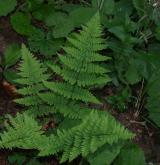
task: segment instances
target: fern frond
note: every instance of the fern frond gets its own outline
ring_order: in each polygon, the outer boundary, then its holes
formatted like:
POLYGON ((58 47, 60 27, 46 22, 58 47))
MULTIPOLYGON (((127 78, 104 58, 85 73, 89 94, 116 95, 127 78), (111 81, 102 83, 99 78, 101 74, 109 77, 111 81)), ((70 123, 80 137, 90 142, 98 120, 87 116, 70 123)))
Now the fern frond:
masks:
POLYGON ((25 82, 25 85, 33 85, 39 83, 43 80, 47 80, 49 77, 49 75, 44 73, 46 72, 46 68, 44 68, 40 62, 35 58, 25 46, 26 45, 22 45, 21 54, 22 52, 22 63, 20 65, 20 72, 18 73, 21 78, 22 78, 22 82, 21 84, 21 79, 19 79, 15 82, 19 82, 18 83, 23 85, 25 82), (25 80, 26 82, 23 81, 25 80))
POLYGON ((12 117, 11 116, 9 122, 11 123, 6 125, 6 131, 0 134, 1 139, 0 143, 0 147, 2 148, 6 148, 11 149, 16 147, 26 149, 38 149, 38 147, 37 143, 41 141, 43 138, 44 137, 43 132, 41 129, 41 125, 40 127, 37 122, 31 117, 26 115, 27 114, 16 114, 18 115, 14 118, 12 117))
POLYGON ((57 136, 51 136, 46 144, 41 149, 40 155, 43 156, 57 153, 63 151, 63 155, 61 161, 62 162, 63 162, 69 159, 69 161, 73 160, 75 158, 80 154, 85 157, 90 153, 94 153, 97 149, 105 144, 107 144, 111 145, 118 142, 118 141, 123 140, 131 139, 133 136, 133 134, 127 130, 121 125, 114 120, 111 116, 96 111, 92 111, 85 119, 84 117, 82 124, 79 125, 74 127, 69 130, 65 131, 59 131, 57 132, 57 136))
POLYGON ((19 70, 20 72, 18 73, 20 77, 20 78, 15 81, 20 84, 22 87, 16 91, 23 96, 21 97, 23 98, 16 99, 15 102, 29 107, 36 107, 41 105, 42 104, 42 100, 38 97, 38 94, 45 90, 45 88, 42 82, 44 80, 48 80, 49 76, 46 72, 47 70, 47 69, 43 67, 43 66, 29 51, 23 44, 21 49, 22 55, 22 61, 20 65, 19 70))
POLYGON ((82 31, 78 34, 76 33, 73 38, 68 38, 69 46, 63 48, 66 54, 61 56, 59 53, 59 59, 62 66, 58 66, 49 62, 48 66, 53 72, 62 77, 65 82, 61 83, 49 83, 46 81, 44 81, 44 85, 50 90, 55 93, 69 100, 67 104, 71 101, 77 101, 85 103, 89 103, 100 104, 99 100, 90 92, 90 89, 94 87, 102 86, 106 84, 111 81, 111 80, 107 74, 110 71, 100 63, 110 59, 109 57, 101 55, 99 51, 103 50, 106 46, 106 45, 102 36, 102 28, 100 22, 100 17, 98 13, 88 22, 88 24, 82 27, 82 31))

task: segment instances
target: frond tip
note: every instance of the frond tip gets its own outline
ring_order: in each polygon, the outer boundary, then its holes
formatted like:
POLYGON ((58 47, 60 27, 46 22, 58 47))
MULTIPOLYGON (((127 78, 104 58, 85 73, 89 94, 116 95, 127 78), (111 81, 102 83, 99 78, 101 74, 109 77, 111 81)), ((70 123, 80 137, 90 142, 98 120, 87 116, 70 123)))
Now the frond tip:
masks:
POLYGON ((20 72, 17 74, 21 77, 16 80, 15 81, 22 86, 21 88, 17 90, 18 93, 24 97, 22 98, 16 99, 15 102, 19 104, 24 105, 30 108, 36 107, 40 106, 42 102, 38 96, 38 94, 45 90, 45 88, 42 82, 42 81, 47 80, 48 80, 49 76, 50 75, 46 73, 47 69, 40 63, 40 61, 35 58, 26 47, 25 45, 22 45, 21 54, 22 52, 22 61, 20 65, 19 70, 20 72))

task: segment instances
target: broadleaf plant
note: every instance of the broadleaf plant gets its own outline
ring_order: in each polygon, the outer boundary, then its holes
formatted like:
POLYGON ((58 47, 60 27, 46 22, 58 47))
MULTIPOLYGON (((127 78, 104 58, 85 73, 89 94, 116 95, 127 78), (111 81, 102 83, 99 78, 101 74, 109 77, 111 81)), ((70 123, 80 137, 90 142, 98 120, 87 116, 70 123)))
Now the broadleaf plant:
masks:
POLYGON ((17 0, 6 0, 4 1, 0 1, 0 18, 2 16, 6 16, 7 15, 14 10, 17 4, 17 0))

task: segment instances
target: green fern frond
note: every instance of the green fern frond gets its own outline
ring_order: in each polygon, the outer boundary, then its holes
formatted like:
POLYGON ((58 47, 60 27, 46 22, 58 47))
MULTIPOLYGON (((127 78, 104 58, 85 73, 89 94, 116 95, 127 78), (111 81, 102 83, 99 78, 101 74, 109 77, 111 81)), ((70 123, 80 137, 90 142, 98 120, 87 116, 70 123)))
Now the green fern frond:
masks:
POLYGON ((35 58, 25 46, 26 45, 22 45, 21 54, 22 52, 22 63, 20 65, 20 72, 18 73, 21 77, 23 81, 22 82, 21 84, 21 79, 19 79, 15 82, 19 82, 18 83, 23 85, 25 83, 25 85, 33 85, 39 83, 43 80, 47 80, 49 77, 49 75, 44 73, 46 72, 46 68, 44 68, 40 62, 35 58), (25 82, 24 81, 25 79, 25 82))
POLYGON ((16 147, 26 149, 38 149, 38 142, 40 142, 43 138, 44 137, 43 132, 41 129, 41 125, 40 127, 37 122, 31 117, 24 114, 16 114, 18 115, 14 118, 10 117, 10 121, 9 119, 10 124, 7 124, 6 127, 6 131, 0 134, 1 139, 0 143, 0 147, 3 148, 7 148, 11 149, 16 147))
POLYGON ((69 159, 69 161, 73 160, 75 158, 80 154, 85 157, 90 153, 94 153, 97 149, 105 144, 107 144, 111 145, 120 141, 120 140, 124 140, 131 139, 134 135, 123 127, 123 126, 118 123, 110 116, 100 112, 94 111, 92 111, 85 119, 84 117, 82 124, 79 125, 74 127, 69 130, 65 131, 65 130, 57 132, 57 136, 51 136, 44 146, 41 149, 40 155, 43 156, 57 153, 63 151, 63 155, 61 161, 62 162, 63 162, 69 159))
POLYGON ((43 80, 47 80, 49 77, 48 73, 47 75, 46 73, 47 69, 43 67, 41 63, 34 57, 24 45, 22 45, 22 62, 21 62, 19 70, 20 70, 19 74, 20 78, 15 81, 21 85, 23 86, 21 88, 16 91, 24 97, 22 98, 16 99, 15 102, 29 107, 33 107, 39 106, 42 102, 38 96, 38 95, 40 92, 45 90, 45 88, 42 82, 43 80))
POLYGON ((107 47, 102 36, 102 28, 100 22, 100 17, 98 12, 88 23, 87 25, 82 27, 82 31, 79 34, 75 33, 73 38, 68 38, 69 46, 63 48, 66 54, 61 56, 59 53, 59 58, 61 66, 56 65, 49 62, 48 66, 53 72, 62 77, 65 82, 61 83, 50 83, 44 80, 44 85, 50 90, 60 96, 64 97, 69 100, 67 104, 71 101, 76 101, 85 103, 89 103, 100 104, 100 102, 90 91, 91 88, 105 85, 106 84, 111 81, 110 77, 106 74, 110 71, 102 65, 100 64, 110 59, 109 57, 102 55, 98 52, 107 47))

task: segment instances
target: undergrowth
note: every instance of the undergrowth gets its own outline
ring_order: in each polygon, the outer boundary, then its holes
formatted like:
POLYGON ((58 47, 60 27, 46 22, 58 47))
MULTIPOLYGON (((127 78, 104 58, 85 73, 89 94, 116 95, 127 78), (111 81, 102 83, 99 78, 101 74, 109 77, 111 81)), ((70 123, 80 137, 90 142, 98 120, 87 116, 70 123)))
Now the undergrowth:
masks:
MULTIPOLYGON (((133 142, 136 134, 126 128, 110 114, 110 109, 114 111, 118 108, 118 113, 129 111, 131 105, 133 112, 133 119, 139 120, 134 122, 141 123, 143 120, 146 128, 150 123, 153 127, 159 128, 160 124, 159 86, 160 68, 159 50, 160 46, 159 1, 137 0, 107 0, 75 1, 53 0, 6 0, 0 3, 0 17, 5 18, 9 17, 11 26, 14 31, 24 39, 22 46, 16 43, 10 44, 3 53, 1 61, 2 85, 7 82, 14 84, 15 88, 14 93, 14 102, 20 107, 21 111, 14 116, 8 116, 0 135, 0 146, 3 150, 7 149, 11 150, 18 149, 30 151, 33 156, 22 155, 18 153, 8 158, 11 164, 15 163, 22 164, 29 158, 28 164, 42 164, 42 159, 54 154, 54 158, 60 163, 72 164, 76 160, 78 164, 85 165, 89 164, 94 165, 146 165, 147 161, 141 148, 133 142), (108 95, 103 96, 106 89, 116 89, 108 95), (109 104, 109 110, 103 107, 109 104)), ((0 25, 2 29, 4 25, 0 25)))

